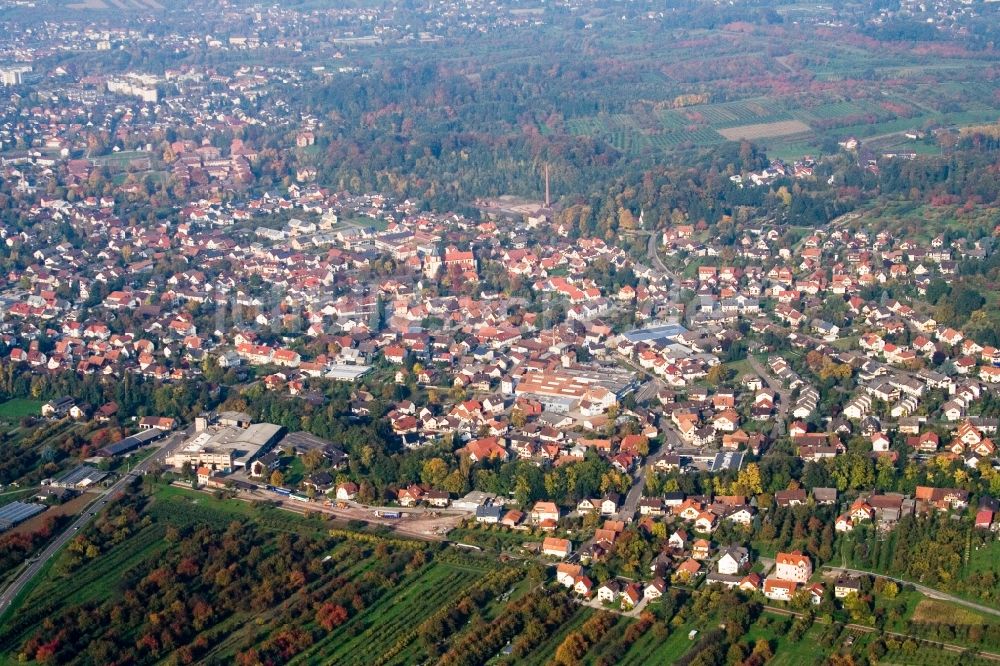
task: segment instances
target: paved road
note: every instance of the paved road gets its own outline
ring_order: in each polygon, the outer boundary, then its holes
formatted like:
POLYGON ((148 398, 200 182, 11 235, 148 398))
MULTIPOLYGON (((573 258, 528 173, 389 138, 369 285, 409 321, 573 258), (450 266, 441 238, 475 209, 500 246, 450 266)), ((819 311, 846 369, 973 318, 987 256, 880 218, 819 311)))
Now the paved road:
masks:
POLYGON ((659 391, 663 386, 662 382, 658 379, 652 379, 641 385, 635 395, 636 404, 641 404, 653 400, 659 391))
POLYGON ((677 433, 671 427, 663 428, 664 436, 664 445, 656 454, 648 456, 644 464, 633 473, 633 483, 627 494, 625 499, 616 516, 616 520, 632 521, 644 491, 647 475, 647 471, 653 467, 657 461, 661 459, 671 451, 679 447, 682 443, 677 433))
POLYGON ((658 270, 676 284, 678 281, 677 276, 669 269, 665 265, 662 261, 658 253, 657 248, 658 242, 660 235, 654 232, 650 234, 647 246, 647 251, 650 261, 653 265, 652 267, 658 270))
POLYGON ((826 565, 822 568, 841 573, 849 573, 875 576, 885 578, 906 585, 911 585, 918 591, 930 598, 946 601, 969 608, 978 612, 1000 616, 1000 609, 978 604, 955 596, 908 580, 896 578, 879 573, 826 565))
POLYGON ((777 394, 779 398, 777 412, 780 419, 784 420, 786 414, 790 406, 790 400, 791 392, 784 388, 783 384, 771 375, 769 371, 752 355, 748 355, 747 358, 749 364, 756 374, 761 377, 766 386, 777 394))
MULTIPOLYGON (((771 432, 772 440, 776 439, 784 433, 784 426, 791 403, 791 392, 785 388, 781 382, 772 376, 768 370, 752 355, 748 354, 747 359, 750 366, 757 375, 761 377, 766 386, 777 394, 778 400, 776 418, 771 432)), ((770 453, 770 446, 765 454, 770 453)))
POLYGON ((0 595, 0 612, 5 611, 14 599, 48 562, 67 543, 85 526, 92 520, 114 494, 124 489, 128 483, 137 476, 142 474, 153 465, 163 463, 166 457, 178 444, 186 439, 191 428, 175 433, 169 436, 158 451, 141 462, 127 474, 123 475, 85 508, 81 514, 39 554, 33 559, 29 561, 27 566, 17 577, 0 595))

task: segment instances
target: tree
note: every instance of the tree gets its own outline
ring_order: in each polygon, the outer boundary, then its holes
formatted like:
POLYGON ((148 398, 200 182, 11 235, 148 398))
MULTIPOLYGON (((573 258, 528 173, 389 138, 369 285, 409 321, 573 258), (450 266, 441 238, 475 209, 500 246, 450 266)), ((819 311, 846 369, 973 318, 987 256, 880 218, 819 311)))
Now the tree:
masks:
POLYGON ((449 472, 448 467, 443 459, 436 457, 424 462, 421 471, 421 478, 422 482, 434 488, 438 488, 442 486, 449 472))
POLYGON ((317 611, 316 618, 317 623, 326 631, 330 631, 342 624, 348 619, 348 611, 342 606, 328 602, 321 605, 317 611))
POLYGON ((730 380, 735 373, 730 367, 723 364, 717 364, 710 369, 707 374, 707 381, 714 385, 722 384, 730 380))
POLYGON ((752 654, 758 656, 765 661, 769 660, 773 657, 773 653, 769 641, 763 638, 759 638, 755 643, 752 654))
POLYGON ((282 486, 284 482, 284 477, 280 470, 274 470, 270 476, 270 484, 278 487, 282 486))
POLYGON ((937 278, 930 282, 926 290, 926 299, 928 303, 935 304, 938 302, 941 297, 947 295, 951 289, 949 285, 943 279, 937 278))
POLYGON ((514 496, 517 502, 524 508, 532 500, 532 487, 530 482, 524 474, 518 474, 515 481, 514 488, 514 496))
POLYGON ((976 290, 972 288, 963 286, 955 291, 950 299, 953 304, 956 316, 963 322, 969 318, 973 312, 981 308, 985 303, 985 298, 976 290))
POLYGON ((306 469, 310 471, 313 471, 317 469, 322 465, 324 458, 322 451, 318 449, 312 449, 305 453, 302 457, 303 464, 306 469))
POLYGON ((737 479, 733 486, 733 490, 734 494, 747 495, 757 495, 763 492, 763 485, 759 467, 756 463, 749 463, 744 469, 739 472, 737 479))

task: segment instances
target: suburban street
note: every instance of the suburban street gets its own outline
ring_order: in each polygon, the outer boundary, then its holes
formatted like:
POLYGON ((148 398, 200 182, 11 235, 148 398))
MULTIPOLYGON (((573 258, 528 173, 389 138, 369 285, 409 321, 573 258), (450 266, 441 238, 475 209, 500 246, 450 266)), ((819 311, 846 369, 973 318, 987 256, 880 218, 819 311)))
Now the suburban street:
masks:
POLYGON ((670 427, 663 428, 664 444, 655 454, 648 456, 644 464, 637 468, 633 475, 633 483, 627 494, 625 499, 616 516, 617 520, 630 521, 634 516, 644 492, 648 470, 650 470, 657 461, 661 459, 671 451, 679 447, 682 443, 676 432, 670 427))
POLYGON ((153 464, 162 464, 167 456, 176 446, 187 438, 193 426, 185 430, 176 432, 170 435, 156 452, 141 462, 104 491, 79 514, 75 520, 40 553, 28 562, 27 566, 17 577, 0 595, 0 612, 7 609, 10 604, 25 587, 38 573, 81 529, 87 525, 113 496, 124 488, 134 477, 144 474, 153 464))
POLYGON ((663 263, 657 251, 658 240, 659 236, 655 233, 651 233, 648 240, 647 249, 648 255, 654 268, 670 279, 673 283, 677 283, 677 276, 670 270, 663 263))
MULTIPOLYGON (((762 380, 766 386, 778 396, 776 413, 771 434, 775 440, 783 434, 783 424, 785 423, 787 414, 791 406, 791 391, 785 388, 781 382, 771 375, 768 369, 763 366, 753 355, 747 354, 748 363, 752 369, 762 380)), ((769 448, 765 455, 771 450, 769 448)))

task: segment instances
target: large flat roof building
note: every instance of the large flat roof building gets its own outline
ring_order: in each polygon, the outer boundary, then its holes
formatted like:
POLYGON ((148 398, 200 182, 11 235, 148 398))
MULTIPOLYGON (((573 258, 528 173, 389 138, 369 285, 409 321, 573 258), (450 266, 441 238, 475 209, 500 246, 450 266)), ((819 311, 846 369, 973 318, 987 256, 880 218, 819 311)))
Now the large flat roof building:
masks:
POLYGON ((8 504, 0 508, 0 532, 8 530, 30 518, 42 512, 46 509, 46 505, 16 501, 8 504))
POLYGON ((583 402, 601 403, 605 406, 612 404, 635 388, 634 374, 618 369, 602 368, 570 367, 540 372, 530 372, 522 375, 514 390, 515 395, 532 397, 540 401, 547 410, 564 413, 578 408, 583 402))
POLYGON ((180 469, 185 463, 207 467, 221 471, 232 471, 233 469, 247 467, 251 462, 278 442, 284 432, 284 427, 268 423, 256 423, 245 428, 233 425, 209 429, 198 433, 177 451, 167 458, 167 464, 180 469))

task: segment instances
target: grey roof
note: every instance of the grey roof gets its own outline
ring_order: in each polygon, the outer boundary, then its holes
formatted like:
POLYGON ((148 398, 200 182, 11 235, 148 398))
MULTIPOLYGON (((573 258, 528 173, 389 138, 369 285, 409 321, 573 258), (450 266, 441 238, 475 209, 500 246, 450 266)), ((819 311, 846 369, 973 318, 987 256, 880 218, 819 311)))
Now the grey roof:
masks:
POLYGON ((635 330, 624 333, 622 337, 631 342, 645 342, 649 341, 671 339, 688 332, 686 328, 678 324, 664 324, 666 325, 653 326, 635 330))
POLYGON ((144 445, 161 438, 165 433, 159 429, 154 428, 142 431, 100 449, 101 454, 107 456, 114 456, 131 451, 144 445))
POLYGON ((9 529, 46 509, 45 505, 16 501, 8 504, 0 508, 0 531, 9 529))
POLYGON ((305 431, 297 431, 292 433, 287 434, 281 441, 281 446, 292 446, 299 454, 312 450, 318 450, 322 451, 325 457, 331 461, 334 465, 338 465, 344 462, 348 457, 346 453, 337 447, 331 442, 305 431))
POLYGON ((744 452, 722 452, 717 454, 710 466, 710 471, 715 472, 726 470, 739 470, 743 467, 744 452))
POLYGON ((838 492, 836 488, 817 487, 813 489, 813 497, 818 501, 836 501, 838 492))
POLYGON ((500 506, 490 505, 476 507, 476 518, 496 518, 498 521, 504 512, 504 508, 500 506))
POLYGON ((89 486, 97 483, 107 476, 107 473, 87 465, 81 465, 64 474, 56 479, 56 484, 66 487, 76 486, 87 481, 89 486))

